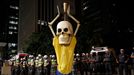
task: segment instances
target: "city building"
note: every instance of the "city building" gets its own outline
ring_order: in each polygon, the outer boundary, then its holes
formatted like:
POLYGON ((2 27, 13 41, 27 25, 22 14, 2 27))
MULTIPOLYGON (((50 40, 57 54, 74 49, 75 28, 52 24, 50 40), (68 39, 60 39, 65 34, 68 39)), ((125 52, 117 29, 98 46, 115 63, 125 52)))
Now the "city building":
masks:
POLYGON ((7 40, 9 53, 17 53, 18 43, 18 34, 19 20, 19 0, 10 0, 9 2, 8 15, 8 35, 7 40))
POLYGON ((0 23, 0 58, 3 57, 4 51, 6 50, 7 40, 6 42, 7 38, 7 24, 4 23, 7 22, 7 5, 9 5, 5 3, 8 2, 4 0, 4 2, 3 0, 0 4, 1 5, 0 8, 1 12, 0 13, 0 20, 1 18, 0 23))
POLYGON ((115 48, 124 48, 128 49, 129 47, 133 47, 134 45, 133 33, 134 29, 134 25, 132 16, 134 16, 133 13, 132 8, 133 10, 133 5, 131 1, 123 1, 121 2, 117 0, 107 1, 109 0, 80 0, 77 4, 81 6, 77 9, 77 13, 78 11, 82 11, 78 14, 80 15, 81 25, 84 25, 82 26, 81 27, 80 34, 83 34, 88 36, 83 36, 81 39, 89 42, 82 42, 84 47, 82 48, 87 48, 88 51, 88 46, 93 45, 107 46, 115 48))
POLYGON ((29 40, 28 39, 32 34, 33 33, 40 32, 42 28, 43 27, 45 26, 48 20, 54 16, 54 0, 20 0, 20 10, 19 15, 20 13, 19 25, 19 29, 18 42, 19 46, 18 44, 18 52, 23 52, 24 47, 25 45, 25 41, 29 40))
POLYGON ((2 46, 4 47, 0 49, 2 50, 0 51, 1 55, 3 58, 8 58, 9 56, 7 55, 11 55, 16 53, 17 52, 18 40, 18 29, 19 13, 19 0, 4 0, 1 5, 3 6, 1 6, 1 10, 2 10, 0 14, 1 18, 0 29, 0 37, 1 35, 0 40, 1 47, 2 46))
MULTIPOLYGON (((23 52, 25 44, 25 41, 28 40, 29 36, 33 34, 32 33, 40 32, 43 29, 41 28, 48 28, 47 24, 50 20, 51 22, 57 14, 57 5, 59 6, 60 10, 60 12, 63 12, 63 4, 64 0, 20 0, 20 9, 19 16, 20 14, 19 19, 19 29, 18 44, 18 50, 19 52, 23 52)), ((74 1, 74 0, 71 1, 71 2, 69 1, 66 2, 70 2, 71 6, 72 7, 74 8, 72 10, 71 8, 71 11, 74 15, 74 9, 75 9, 74 6, 73 2, 72 1, 74 1)), ((51 30, 47 29, 48 31, 49 33, 50 31, 51 30)))
MULTIPOLYGON (((118 48, 124 47, 125 48, 134 46, 133 31, 134 31, 133 14, 133 6, 132 2, 123 2, 123 0, 120 4, 119 1, 115 0, 110 1, 106 0, 55 0, 3 0, 0 5, 0 10, 2 10, 0 13, 0 19, 2 19, 0 22, 0 54, 1 52, 0 57, 2 55, 6 55, 15 54, 19 52, 23 52, 25 44, 25 43, 33 33, 37 33, 42 31, 42 29, 49 30, 45 32, 52 34, 48 28, 47 23, 53 20, 54 18, 57 14, 57 5, 58 5, 62 16, 63 16, 63 2, 68 2, 71 6, 71 12, 70 12, 74 17, 80 21, 81 25, 77 35, 76 35, 78 39, 78 44, 76 48, 76 50, 89 50, 89 48, 93 45, 102 46, 106 46, 106 45, 111 47, 118 48), (125 6, 123 5, 126 4, 125 6)), ((63 17, 60 17, 60 18, 57 22, 64 19, 63 18, 63 17)))

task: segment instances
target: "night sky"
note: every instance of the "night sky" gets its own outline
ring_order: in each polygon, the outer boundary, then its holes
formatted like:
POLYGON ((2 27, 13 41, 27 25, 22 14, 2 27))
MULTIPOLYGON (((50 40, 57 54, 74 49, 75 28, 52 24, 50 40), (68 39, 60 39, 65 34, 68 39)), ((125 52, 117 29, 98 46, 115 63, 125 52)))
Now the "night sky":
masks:
MULTIPOLYGON (((115 36, 114 40, 113 38, 114 43, 116 43, 116 41, 120 42, 122 43, 117 43, 117 45, 123 43, 127 43, 131 42, 132 45, 132 42, 130 41, 134 41, 133 32, 134 34, 133 30, 134 32, 134 12, 133 8, 134 10, 134 5, 132 1, 133 0, 121 1, 123 0, 119 0, 115 2, 117 4, 113 5, 118 9, 114 10, 111 10, 111 13, 112 11, 114 15, 118 17, 118 22, 116 27, 115 25, 116 29, 115 27, 116 31, 113 33, 115 36), (130 32, 132 33, 129 33, 130 32), (116 34, 117 33, 119 34, 116 34)), ((0 11, 1 9, 0 16, 0 20, 1 18, 0 23, 0 31, 3 30, 4 26, 5 28, 4 23, 7 21, 7 17, 8 13, 7 15, 8 7, 8 3, 7 1, 9 0, 1 0, 0 5, 0 11)), ((108 41, 110 38, 110 41, 113 41, 111 40, 113 37, 109 38, 111 37, 107 38, 108 41)), ((126 45, 128 44, 123 44, 126 45)), ((130 45, 129 43, 128 45, 130 45)))
MULTIPOLYGON (((123 1, 119 0, 121 1, 118 0, 116 3, 118 4, 114 6, 118 7, 118 9, 116 10, 112 10, 117 12, 114 14, 118 14, 120 15, 116 15, 120 17, 119 20, 120 18, 121 24, 133 24, 133 22, 134 18, 133 20, 134 15, 133 12, 134 14, 133 8, 134 10, 134 5, 132 1, 131 0, 123 1)), ((8 11, 7 7, 8 3, 7 1, 9 0, 1 0, 0 5, 0 11, 1 9, 0 16, 1 22, 3 22, 3 19, 4 21, 6 14, 7 16, 7 9, 8 11)))
POLYGON ((134 21, 133 16, 134 18, 134 13, 133 8, 134 10, 134 5, 132 1, 129 0, 129 1, 122 2, 120 5, 119 10, 120 8, 119 14, 120 12, 120 19, 122 22, 123 25, 124 23, 127 24, 134 24, 133 21, 134 21))
POLYGON ((133 2, 129 0, 127 1, 121 1, 119 2, 119 6, 118 10, 119 8, 118 13, 120 15, 117 15, 119 18, 118 22, 119 21, 117 24, 119 24, 117 27, 117 32, 119 33, 118 36, 119 36, 116 40, 120 42, 120 43, 117 43, 120 44, 121 43, 122 45, 124 42, 124 46, 127 45, 129 45, 126 47, 130 46, 134 46, 134 39, 132 38, 134 38, 133 34, 134 36, 134 10, 133 12, 134 7, 133 2), (133 44, 132 42, 133 41, 133 44))

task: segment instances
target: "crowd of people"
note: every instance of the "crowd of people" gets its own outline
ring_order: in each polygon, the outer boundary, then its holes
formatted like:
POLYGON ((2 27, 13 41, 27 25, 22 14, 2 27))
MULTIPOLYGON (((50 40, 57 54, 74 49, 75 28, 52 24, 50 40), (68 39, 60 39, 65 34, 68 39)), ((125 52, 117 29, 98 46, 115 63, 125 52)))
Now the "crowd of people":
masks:
MULTIPOLYGON (((101 53, 101 54, 97 52, 98 53, 90 53, 90 55, 87 53, 88 54, 82 53, 82 57, 80 59, 77 57, 74 59, 80 62, 76 63, 78 64, 78 68, 76 69, 79 69, 81 75, 134 75, 134 53, 133 53, 130 55, 128 55, 126 54, 124 49, 120 49, 120 54, 116 56, 115 56, 109 51, 104 52, 106 53, 101 53)), ((77 75, 76 73, 75 75, 77 75)))
POLYGON ((17 55, 13 58, 9 60, 8 59, 9 65, 13 68, 11 69, 12 75, 54 75, 56 70, 57 64, 56 60, 55 55, 49 55, 51 56, 46 55, 42 56, 43 55, 39 54, 36 56, 32 55, 22 56, 20 57, 17 55))
MULTIPOLYGON (((107 51, 102 53, 101 52, 89 53, 78 53, 74 54, 74 60, 73 64, 72 71, 69 75, 134 75, 134 52, 131 53, 131 55, 128 55, 126 54, 124 49, 120 49, 120 54, 116 56, 113 55, 111 51, 107 51)), ((44 55, 38 54, 37 56, 29 55, 23 57, 19 57, 17 56, 8 60, 9 64, 11 67, 11 69, 12 75, 56 75, 57 67, 56 55, 44 55)))
MULTIPOLYGON (((106 71, 110 73, 108 74, 112 73, 112 69, 111 65, 112 59, 113 61, 112 57, 108 51, 106 55, 105 54, 103 58, 102 55, 98 54, 100 53, 97 53, 93 54, 95 53, 90 53, 90 56, 88 53, 84 54, 86 53, 82 53, 82 58, 78 59, 80 58, 76 57, 76 60, 79 61, 77 64, 78 65, 77 68, 80 72, 81 75, 89 75, 90 74, 91 75, 95 73, 101 74, 99 73, 104 73, 106 67, 108 69, 106 71), (105 62, 105 66, 104 68, 104 64, 105 62)), ((78 54, 77 56, 79 56, 78 54)))

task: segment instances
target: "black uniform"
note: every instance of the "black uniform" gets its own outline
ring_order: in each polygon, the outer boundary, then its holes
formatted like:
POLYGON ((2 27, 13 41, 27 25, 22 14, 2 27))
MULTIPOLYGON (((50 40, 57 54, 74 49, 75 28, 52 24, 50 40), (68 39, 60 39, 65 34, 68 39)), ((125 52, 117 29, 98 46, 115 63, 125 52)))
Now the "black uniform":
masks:
POLYGON ((78 65, 78 70, 80 71, 80 75, 84 75, 84 65, 81 57, 79 61, 78 59, 77 67, 78 65))
POLYGON ((102 72, 101 69, 102 64, 101 66, 102 61, 102 57, 98 54, 96 54, 95 59, 96 62, 95 65, 96 72, 98 73, 102 72))
POLYGON ((112 73, 112 55, 110 53, 106 53, 104 56, 105 69, 106 75, 108 74, 111 75, 112 73))
POLYGON ((28 75, 28 71, 27 62, 28 61, 24 60, 20 62, 20 75, 28 75))
POLYGON ((130 75, 134 75, 134 53, 133 51, 131 55, 132 67, 132 73, 131 71, 132 74, 130 75))
POLYGON ((118 57, 119 63, 119 75, 123 75, 123 68, 125 71, 125 75, 128 75, 128 66, 127 68, 128 55, 124 54, 120 54, 118 57))
POLYGON ((90 65, 90 75, 92 75, 93 72, 95 72, 95 61, 96 61, 94 56, 92 54, 89 59, 90 65))

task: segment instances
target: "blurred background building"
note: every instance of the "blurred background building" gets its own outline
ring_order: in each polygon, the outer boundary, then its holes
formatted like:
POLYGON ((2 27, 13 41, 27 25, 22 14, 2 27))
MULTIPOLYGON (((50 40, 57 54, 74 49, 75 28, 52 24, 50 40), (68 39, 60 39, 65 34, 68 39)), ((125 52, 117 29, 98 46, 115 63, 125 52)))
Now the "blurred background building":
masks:
POLYGON ((21 51, 23 50, 23 47, 25 43, 26 39, 28 39, 29 36, 34 32, 40 32, 40 31, 47 21, 54 16, 54 0, 20 0, 20 17, 19 24, 20 22, 19 26, 20 24, 19 31, 19 38, 18 42, 19 40, 19 45, 18 50, 21 51))
POLYGON ((133 5, 131 1, 127 1, 111 0, 112 1, 106 0, 79 0, 77 4, 76 2, 78 8, 76 8, 77 12, 80 17, 81 23, 81 25, 79 33, 80 33, 78 36, 82 35, 83 36, 79 38, 82 39, 77 41, 83 44, 80 44, 78 47, 81 45, 83 46, 81 50, 82 52, 83 48, 85 50, 89 50, 88 47, 89 46, 93 46, 91 45, 98 46, 106 46, 116 48, 114 49, 124 48, 128 50, 132 50, 129 48, 132 48, 134 45, 133 33, 134 29, 134 25, 132 16, 134 16, 134 12, 130 9, 133 9, 133 5))
MULTIPOLYGON (((18 47, 18 51, 22 52, 22 50, 24 50, 25 43, 26 41, 33 32, 35 32, 35 34, 42 31, 44 28, 48 28, 47 24, 50 20, 51 22, 57 14, 57 4, 59 7, 61 12, 63 12, 63 7, 62 9, 63 4, 63 0, 20 0, 20 12, 19 27, 19 36, 18 36, 19 38, 18 43, 19 41, 18 47)), ((74 0, 72 0, 72 2, 68 1, 66 2, 70 2, 72 8, 73 6, 74 8, 74 0)), ((47 29, 48 31, 47 33, 50 34, 52 33, 49 33, 49 29, 47 29)), ((73 9, 70 10, 73 10, 72 13, 74 13, 74 11, 73 9)))
MULTIPOLYGON (((46 32, 45 34, 49 34, 51 35, 46 35, 46 38, 52 39, 52 34, 48 28, 47 23, 48 21, 52 21, 57 14, 57 4, 59 7, 62 14, 63 11, 63 7, 62 9, 63 3, 64 1, 70 3, 71 5, 71 14, 79 20, 80 20, 81 24, 77 37, 78 42, 77 44, 76 51, 81 52, 89 51, 92 45, 93 46, 106 46, 116 48, 128 48, 134 46, 134 36, 133 38, 134 30, 134 25, 133 20, 134 12, 132 11, 133 7, 133 5, 131 1, 119 2, 121 1, 115 0, 110 1, 108 0, 59 0, 3 0, 0 4, 0 8, 1 12, 0 13, 0 17, 1 21, 0 22, 0 50, 1 54, 0 55, 9 55, 14 54, 18 52, 23 52, 26 42, 25 42, 33 33, 46 32)), ((48 40, 44 42, 49 44, 52 40, 49 43, 48 41, 48 40)), ((58 21, 62 20, 61 16, 58 21)))
POLYGON ((3 45, 2 52, 1 52, 3 57, 5 58, 9 57, 7 56, 11 54, 13 53, 13 54, 17 52, 18 44, 18 27, 19 21, 18 23, 19 19, 19 0, 2 0, 1 4, 0 5, 1 5, 0 9, 1 11, 0 16, 1 20, 0 27, 0 42, 4 43, 6 45, 3 45))

